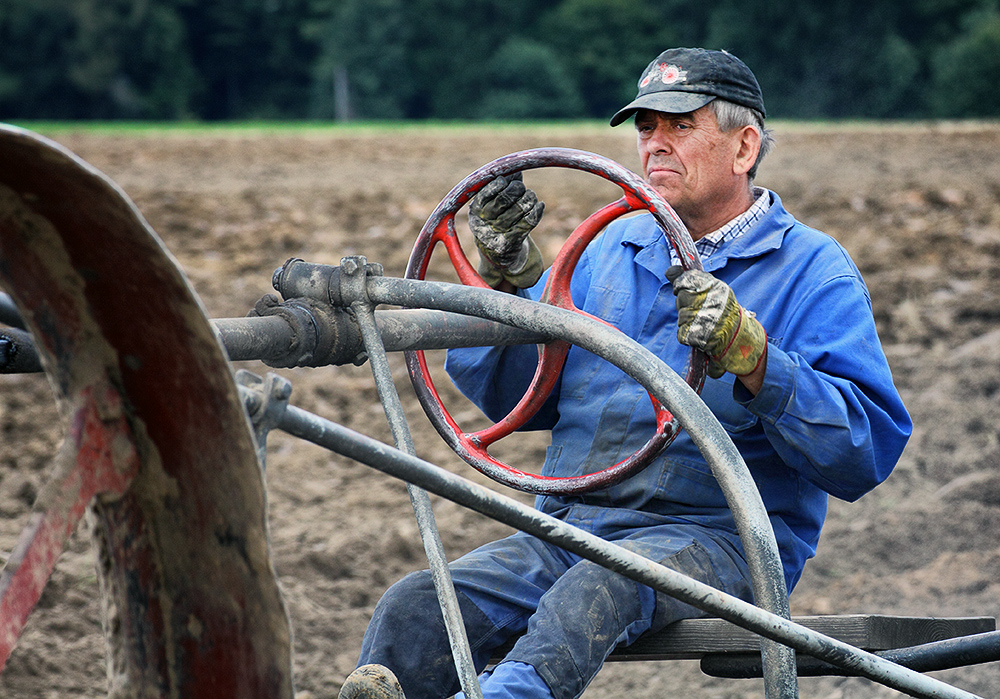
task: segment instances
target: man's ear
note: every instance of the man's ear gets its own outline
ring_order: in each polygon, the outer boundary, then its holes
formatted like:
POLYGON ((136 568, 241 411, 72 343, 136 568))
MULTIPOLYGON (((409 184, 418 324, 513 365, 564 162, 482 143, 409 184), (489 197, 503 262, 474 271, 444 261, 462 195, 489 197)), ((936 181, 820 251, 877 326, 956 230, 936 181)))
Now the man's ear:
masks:
POLYGON ((761 134, 757 127, 750 125, 742 127, 738 135, 738 149, 735 155, 734 162, 734 174, 741 175, 748 173, 756 161, 761 145, 761 134))

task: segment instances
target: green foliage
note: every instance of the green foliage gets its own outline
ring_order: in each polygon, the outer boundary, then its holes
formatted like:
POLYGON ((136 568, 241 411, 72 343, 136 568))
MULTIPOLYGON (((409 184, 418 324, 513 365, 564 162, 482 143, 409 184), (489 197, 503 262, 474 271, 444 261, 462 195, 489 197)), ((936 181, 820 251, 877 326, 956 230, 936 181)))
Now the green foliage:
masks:
POLYGON ((731 0, 720 5, 712 15, 708 33, 709 43, 728 49, 742 58, 753 68, 762 86, 769 113, 789 117, 868 117, 909 116, 912 108, 910 89, 921 69, 920 60, 912 42, 902 36, 900 27, 910 20, 905 4, 890 0, 840 0, 806 5, 788 0, 737 2, 731 0), (747 31, 755 19, 781 17, 782 21, 770 23, 766 31, 756 33, 747 31))
MULTIPOLYGON (((303 29, 316 19, 309 0, 233 0, 207 3, 194 0, 162 0, 172 4, 187 31, 186 50, 196 70, 197 80, 190 86, 196 113, 206 119, 255 118, 277 118, 297 113, 304 116, 309 103, 309 85, 316 56, 316 45, 303 35, 303 29)), ((137 5, 144 0, 125 0, 137 5)))
POLYGON ((556 3, 551 0, 412 0, 407 3, 414 31, 414 40, 408 56, 414 67, 419 86, 408 117, 475 118, 482 115, 478 107, 487 95, 482 75, 485 67, 511 38, 532 37, 531 28, 541 14, 556 3))
POLYGON ((707 4, 675 0, 226 0, 0 0, 0 119, 373 119, 586 118, 605 119, 634 96, 639 72, 661 51, 674 45, 729 49, 752 66, 763 88, 770 117, 1000 117, 1000 0, 829 0, 818 4, 793 0, 716 0, 707 4))
POLYGON ((667 47, 683 44, 683 38, 675 23, 666 20, 668 6, 681 4, 654 0, 563 0, 541 22, 542 34, 561 58, 584 101, 585 112, 589 115, 610 118, 621 106, 634 98, 639 75, 648 63, 667 47))
POLYGON ((68 73, 69 59, 64 49, 73 34, 72 18, 66 12, 59 12, 55 2, 44 0, 12 0, 8 3, 0 4, 0 77, 0 113, 13 116, 28 115, 51 118, 80 116, 67 109, 68 104, 50 103, 47 96, 61 89, 71 88, 63 76, 68 73))
POLYGON ((965 30, 951 42, 940 48, 935 57, 931 105, 937 115, 948 117, 990 117, 1000 115, 1000 91, 996 88, 1000 81, 1000 13, 993 7, 969 17, 965 30))
POLYGON ((320 48, 313 74, 315 85, 312 115, 318 117, 334 117, 337 108, 334 90, 337 71, 341 69, 349 82, 348 105, 341 105, 353 116, 395 119, 407 116, 409 104, 413 101, 417 85, 409 49, 413 42, 413 30, 410 24, 405 0, 343 0, 332 4, 328 18, 316 25, 315 36, 320 48))
POLYGON ((576 85, 552 48, 527 39, 513 39, 503 45, 485 65, 480 75, 481 95, 477 109, 478 115, 485 118, 512 119, 531 119, 579 116, 583 103, 576 85))

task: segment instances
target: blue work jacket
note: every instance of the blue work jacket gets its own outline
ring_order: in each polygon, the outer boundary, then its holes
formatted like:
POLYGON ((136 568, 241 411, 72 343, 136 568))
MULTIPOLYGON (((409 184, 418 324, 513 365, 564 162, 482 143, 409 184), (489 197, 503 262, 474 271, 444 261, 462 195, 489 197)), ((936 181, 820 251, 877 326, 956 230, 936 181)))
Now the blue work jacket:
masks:
MULTIPOLYGON (((754 397, 730 374, 706 381, 701 396, 734 441, 758 487, 773 526, 789 591, 798 579, 806 560, 815 554, 830 495, 853 502, 881 482, 890 474, 911 432, 911 421, 895 387, 876 331, 868 290, 851 258, 834 239, 793 219, 773 193, 770 209, 751 231, 723 246, 703 263, 706 270, 732 287, 740 304, 754 312, 768 334, 769 348, 764 386, 754 397)), ((648 213, 614 222, 588 247, 573 276, 571 291, 577 307, 612 324, 683 376, 691 349, 677 342, 677 311, 672 286, 664 274, 670 263, 667 240, 648 213)), ((552 396, 527 427, 553 431, 542 473, 548 476, 574 476, 601 470, 625 458, 648 440, 656 425, 647 391, 613 365, 574 345, 552 396)), ((639 521, 696 523, 732 534, 736 528, 717 480, 685 431, 644 471, 620 484, 597 492, 573 497, 539 496, 535 507, 589 529, 602 530, 639 521)), ((534 346, 449 350, 446 369, 459 389, 495 421, 513 407, 529 383, 538 360, 534 346)), ((539 298, 545 278, 525 295, 539 298)))

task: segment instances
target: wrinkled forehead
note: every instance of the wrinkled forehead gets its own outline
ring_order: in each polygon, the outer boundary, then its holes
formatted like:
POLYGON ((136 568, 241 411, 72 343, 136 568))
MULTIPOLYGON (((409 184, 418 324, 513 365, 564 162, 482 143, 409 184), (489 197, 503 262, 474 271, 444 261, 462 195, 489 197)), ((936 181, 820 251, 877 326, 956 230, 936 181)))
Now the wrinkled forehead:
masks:
POLYGON ((669 122, 686 121, 711 123, 717 125, 717 121, 713 110, 707 105, 691 111, 678 113, 666 112, 650 109, 639 109, 635 111, 634 122, 637 125, 660 121, 669 122))

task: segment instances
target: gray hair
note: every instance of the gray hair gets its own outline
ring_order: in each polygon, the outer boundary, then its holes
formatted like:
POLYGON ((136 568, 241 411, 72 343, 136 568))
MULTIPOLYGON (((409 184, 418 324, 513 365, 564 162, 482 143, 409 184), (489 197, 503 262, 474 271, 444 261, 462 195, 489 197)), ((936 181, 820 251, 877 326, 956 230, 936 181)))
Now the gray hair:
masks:
POLYGON ((715 115, 720 131, 727 132, 750 125, 757 127, 761 135, 760 149, 756 160, 748 173, 751 184, 753 182, 760 164, 764 158, 773 148, 775 141, 772 131, 764 126, 764 117, 762 113, 754 109, 718 98, 711 101, 707 106, 711 108, 715 115))

